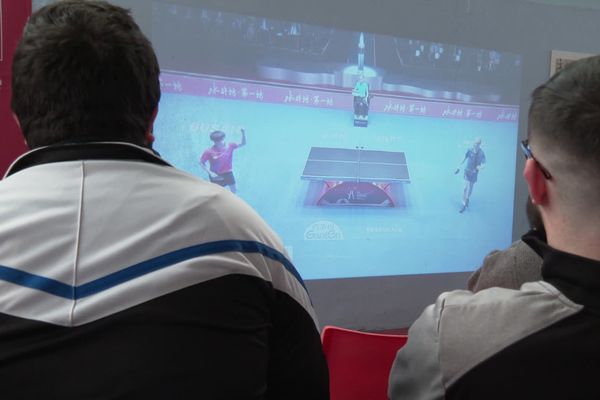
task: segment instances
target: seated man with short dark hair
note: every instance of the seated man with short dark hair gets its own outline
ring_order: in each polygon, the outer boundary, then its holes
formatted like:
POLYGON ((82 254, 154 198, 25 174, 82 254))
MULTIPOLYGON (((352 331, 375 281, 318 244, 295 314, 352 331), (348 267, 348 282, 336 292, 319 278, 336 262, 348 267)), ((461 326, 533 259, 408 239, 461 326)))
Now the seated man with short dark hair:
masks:
POLYGON ((43 8, 31 16, 14 56, 12 108, 31 150, 15 162, 0 185, 0 368, 2 399, 184 399, 328 399, 328 375, 314 311, 301 278, 289 259, 279 238, 253 210, 229 191, 175 169, 152 152, 152 128, 160 96, 159 67, 152 47, 126 10, 100 1, 61 1, 43 8))
POLYGON ((543 259, 542 281, 523 284, 519 290, 492 288, 478 292, 456 291, 442 294, 434 305, 429 306, 411 327, 407 345, 399 351, 390 375, 389 395, 392 400, 401 399, 486 399, 600 399, 600 344, 598 337, 600 326, 600 56, 573 62, 533 92, 529 116, 528 140, 523 142, 523 149, 527 159, 524 172, 531 198, 540 211, 547 236, 547 243, 540 239, 533 239, 527 242, 543 259))

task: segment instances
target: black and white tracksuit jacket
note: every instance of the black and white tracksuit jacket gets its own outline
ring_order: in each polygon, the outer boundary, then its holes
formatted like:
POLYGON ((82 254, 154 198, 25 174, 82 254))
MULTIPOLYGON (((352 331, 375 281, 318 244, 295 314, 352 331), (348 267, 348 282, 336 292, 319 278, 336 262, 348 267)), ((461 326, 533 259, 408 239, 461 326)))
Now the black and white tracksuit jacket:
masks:
POLYGON ((250 207, 225 189, 177 170, 144 148, 122 143, 96 143, 46 147, 28 153, 14 163, 0 184, 0 395, 2 399, 285 399, 328 399, 327 368, 320 344, 315 314, 302 280, 287 256, 280 239, 250 207))

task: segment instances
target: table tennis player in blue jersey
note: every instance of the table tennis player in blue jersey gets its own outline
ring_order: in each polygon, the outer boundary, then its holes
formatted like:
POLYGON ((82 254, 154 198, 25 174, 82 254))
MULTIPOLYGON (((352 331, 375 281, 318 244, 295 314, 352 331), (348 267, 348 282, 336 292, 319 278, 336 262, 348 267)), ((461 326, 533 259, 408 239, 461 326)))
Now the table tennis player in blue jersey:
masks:
POLYGON ((481 139, 477 138, 474 142, 472 147, 467 150, 464 158, 455 171, 455 175, 460 171, 460 167, 467 161, 466 167, 464 169, 465 186, 463 191, 462 206, 459 212, 463 213, 469 204, 469 200, 473 190, 474 185, 477 181, 479 171, 485 166, 486 160, 485 154, 481 147, 481 139))

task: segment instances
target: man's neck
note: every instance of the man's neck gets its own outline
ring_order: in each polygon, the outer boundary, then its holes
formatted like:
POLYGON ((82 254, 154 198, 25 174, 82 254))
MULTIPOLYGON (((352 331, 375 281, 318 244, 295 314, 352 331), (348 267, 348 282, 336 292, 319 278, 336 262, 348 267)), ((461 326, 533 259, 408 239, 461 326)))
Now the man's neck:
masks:
POLYGON ((587 228, 583 226, 573 227, 564 224, 560 227, 548 227, 547 232, 548 244, 552 247, 558 250, 590 259, 600 261, 600 228, 592 227, 587 228))

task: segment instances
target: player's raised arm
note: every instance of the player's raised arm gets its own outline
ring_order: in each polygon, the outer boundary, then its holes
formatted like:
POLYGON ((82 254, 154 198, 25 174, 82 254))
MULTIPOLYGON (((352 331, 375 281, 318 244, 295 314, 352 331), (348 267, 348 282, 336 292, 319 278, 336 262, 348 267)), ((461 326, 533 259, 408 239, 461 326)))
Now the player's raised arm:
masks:
POLYGON ((238 147, 240 147, 246 145, 246 137, 245 130, 244 128, 240 128, 241 136, 241 141, 238 145, 238 147))

